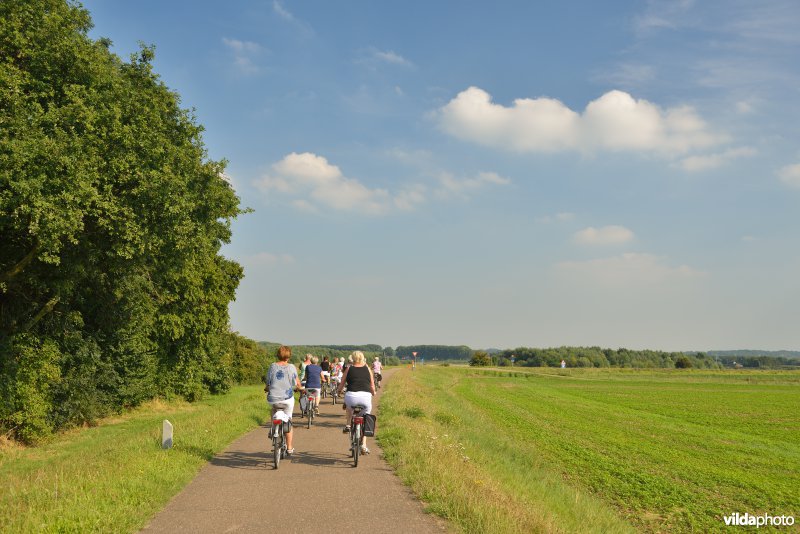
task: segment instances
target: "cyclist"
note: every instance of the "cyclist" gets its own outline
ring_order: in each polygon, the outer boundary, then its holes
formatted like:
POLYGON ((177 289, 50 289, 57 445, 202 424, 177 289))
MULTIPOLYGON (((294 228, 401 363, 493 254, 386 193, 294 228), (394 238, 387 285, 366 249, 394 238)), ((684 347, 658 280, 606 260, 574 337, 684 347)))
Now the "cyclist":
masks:
POLYGON ((317 414, 318 412, 318 403, 320 398, 322 383, 321 377, 322 369, 319 363, 319 358, 316 356, 312 356, 310 364, 305 369, 305 376, 306 378, 305 387, 309 397, 309 401, 313 396, 314 400, 313 408, 317 414))
MULTIPOLYGON (((364 354, 360 351, 356 351, 352 353, 352 364, 345 370, 343 378, 339 385, 339 395, 346 386, 347 392, 344 397, 344 402, 347 412, 347 422, 343 430, 344 433, 349 433, 354 407, 361 404, 364 408, 361 415, 370 413, 372 406, 372 396, 376 393, 372 371, 366 363, 364 354)), ((362 436, 361 450, 362 454, 368 454, 369 450, 366 445, 366 436, 362 436)))
POLYGON ((342 366, 338 358, 334 357, 333 362, 331 368, 331 381, 334 387, 338 388, 338 386, 341 380, 342 374, 342 366))
MULTIPOLYGON (((291 355, 291 348, 287 346, 280 346, 277 351, 276 356, 278 361, 271 364, 265 379, 266 384, 267 400, 271 407, 272 415, 276 412, 275 404, 284 404, 288 406, 285 412, 291 421, 294 404, 293 388, 302 389, 295 366, 289 362, 291 355)), ((294 453, 293 442, 293 432, 290 424, 289 430, 286 434, 287 453, 290 455, 294 453)))
POLYGON ((382 364, 377 356, 374 359, 372 367, 373 371, 373 375, 376 382, 379 386, 382 376, 382 364))
POLYGON ((306 367, 311 364, 311 360, 312 356, 310 353, 307 353, 303 361, 300 366, 300 379, 301 383, 305 383, 305 379, 306 379, 305 375, 306 367))
POLYGON ((322 380, 323 386, 329 382, 331 374, 331 364, 328 356, 324 356, 320 366, 322 370, 322 380))

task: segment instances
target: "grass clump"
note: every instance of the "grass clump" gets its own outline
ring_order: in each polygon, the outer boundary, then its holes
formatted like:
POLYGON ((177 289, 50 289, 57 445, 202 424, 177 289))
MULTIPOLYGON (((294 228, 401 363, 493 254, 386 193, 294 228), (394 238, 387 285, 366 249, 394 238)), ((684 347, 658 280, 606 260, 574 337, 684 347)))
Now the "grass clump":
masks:
POLYGON ((75 430, 54 438, 50 443, 34 448, 6 445, 0 452, 0 532, 136 532, 198 473, 204 464, 241 434, 263 423, 267 416, 262 385, 234 387, 230 393, 190 404, 178 401, 150 403, 125 416, 106 421, 94 428, 75 430), (175 427, 174 448, 161 450, 161 422, 168 418, 175 427))

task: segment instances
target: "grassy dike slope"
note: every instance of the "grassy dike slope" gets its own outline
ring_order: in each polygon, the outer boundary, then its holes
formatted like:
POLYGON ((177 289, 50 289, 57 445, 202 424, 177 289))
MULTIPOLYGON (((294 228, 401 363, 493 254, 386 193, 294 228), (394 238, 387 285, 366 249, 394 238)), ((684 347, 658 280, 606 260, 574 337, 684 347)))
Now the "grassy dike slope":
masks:
POLYGON ((237 437, 265 421, 267 413, 262 385, 235 387, 228 395, 216 396, 191 404, 181 402, 151 403, 117 420, 107 421, 97 427, 79 430, 59 436, 50 443, 34 448, 0 448, 0 532, 136 532, 197 474, 200 468, 217 452, 222 450, 237 437), (160 450, 161 421, 168 418, 175 427, 175 447, 170 450, 160 450))
POLYGON ((413 372, 407 369, 397 372, 382 401, 379 438, 391 464, 432 511, 448 519, 463 532, 530 532, 719 531, 725 528, 722 517, 735 512, 800 515, 800 373, 604 371, 478 371, 472 369, 430 366, 413 372))

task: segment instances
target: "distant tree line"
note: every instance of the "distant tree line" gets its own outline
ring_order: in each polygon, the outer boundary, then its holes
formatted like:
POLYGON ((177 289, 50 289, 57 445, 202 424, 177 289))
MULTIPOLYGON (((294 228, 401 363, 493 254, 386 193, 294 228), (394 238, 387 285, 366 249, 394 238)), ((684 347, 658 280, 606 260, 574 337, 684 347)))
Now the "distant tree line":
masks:
POLYGON ((367 344, 365 345, 315 345, 311 347, 328 348, 341 351, 361 351, 365 353, 380 353, 384 351, 381 345, 371 344, 367 344))
POLYGON ((515 349, 507 349, 493 355, 487 355, 481 358, 479 365, 485 364, 486 357, 490 358, 493 365, 504 366, 511 365, 513 356, 515 366, 542 367, 558 367, 563 359, 568 367, 608 367, 631 368, 698 368, 711 369, 720 368, 722 365, 704 353, 669 352, 650 350, 613 349, 596 347, 573 347, 539 348, 519 347, 515 349))
POLYGON ((800 359, 792 357, 782 357, 762 355, 758 356, 714 356, 714 358, 727 367, 741 366, 745 368, 774 369, 783 369, 790 368, 795 369, 800 368, 800 359))
POLYGON ((474 352, 470 347, 463 345, 459 346, 437 345, 415 345, 411 346, 398 346, 395 350, 396 356, 402 359, 408 359, 413 357, 413 353, 417 351, 417 358, 423 358, 426 360, 469 360, 474 352))
POLYGON ((90 40, 91 17, 78 3, 65 0, 5 0, 0 3, 0 373, 0 434, 31 442, 56 429, 92 421, 159 395, 180 395, 192 401, 210 392, 224 392, 236 381, 251 381, 266 363, 266 354, 249 340, 230 332, 228 306, 243 275, 241 266, 218 253, 231 236, 230 221, 240 213, 239 200, 223 175, 225 162, 209 161, 194 114, 180 107, 180 97, 166 87, 152 70, 153 48, 144 47, 127 62, 109 51, 109 39, 90 40))
POLYGON ((773 351, 759 350, 743 350, 721 350, 707 351, 708 355, 716 357, 736 357, 740 358, 745 357, 759 357, 763 356, 788 359, 796 359, 800 360, 800 351, 782 350, 773 351))

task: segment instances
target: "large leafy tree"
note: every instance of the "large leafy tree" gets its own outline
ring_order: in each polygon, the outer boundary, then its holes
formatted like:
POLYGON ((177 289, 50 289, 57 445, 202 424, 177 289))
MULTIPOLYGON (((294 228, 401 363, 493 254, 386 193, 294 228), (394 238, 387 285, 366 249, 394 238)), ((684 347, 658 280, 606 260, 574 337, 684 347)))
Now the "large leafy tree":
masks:
POLYGON ((224 355, 230 344, 227 307, 243 274, 239 265, 219 255, 220 246, 230 239, 230 220, 240 213, 239 200, 222 176, 225 163, 209 160, 201 138, 202 128, 152 70, 153 49, 145 46, 127 62, 109 52, 110 41, 89 39, 91 20, 87 11, 65 0, 4 0, 0 5, 0 395, 0 425, 23 439, 32 439, 55 426, 89 420, 109 410, 135 404, 157 393, 177 393, 193 399, 208 391, 224 391, 231 379, 224 355))

